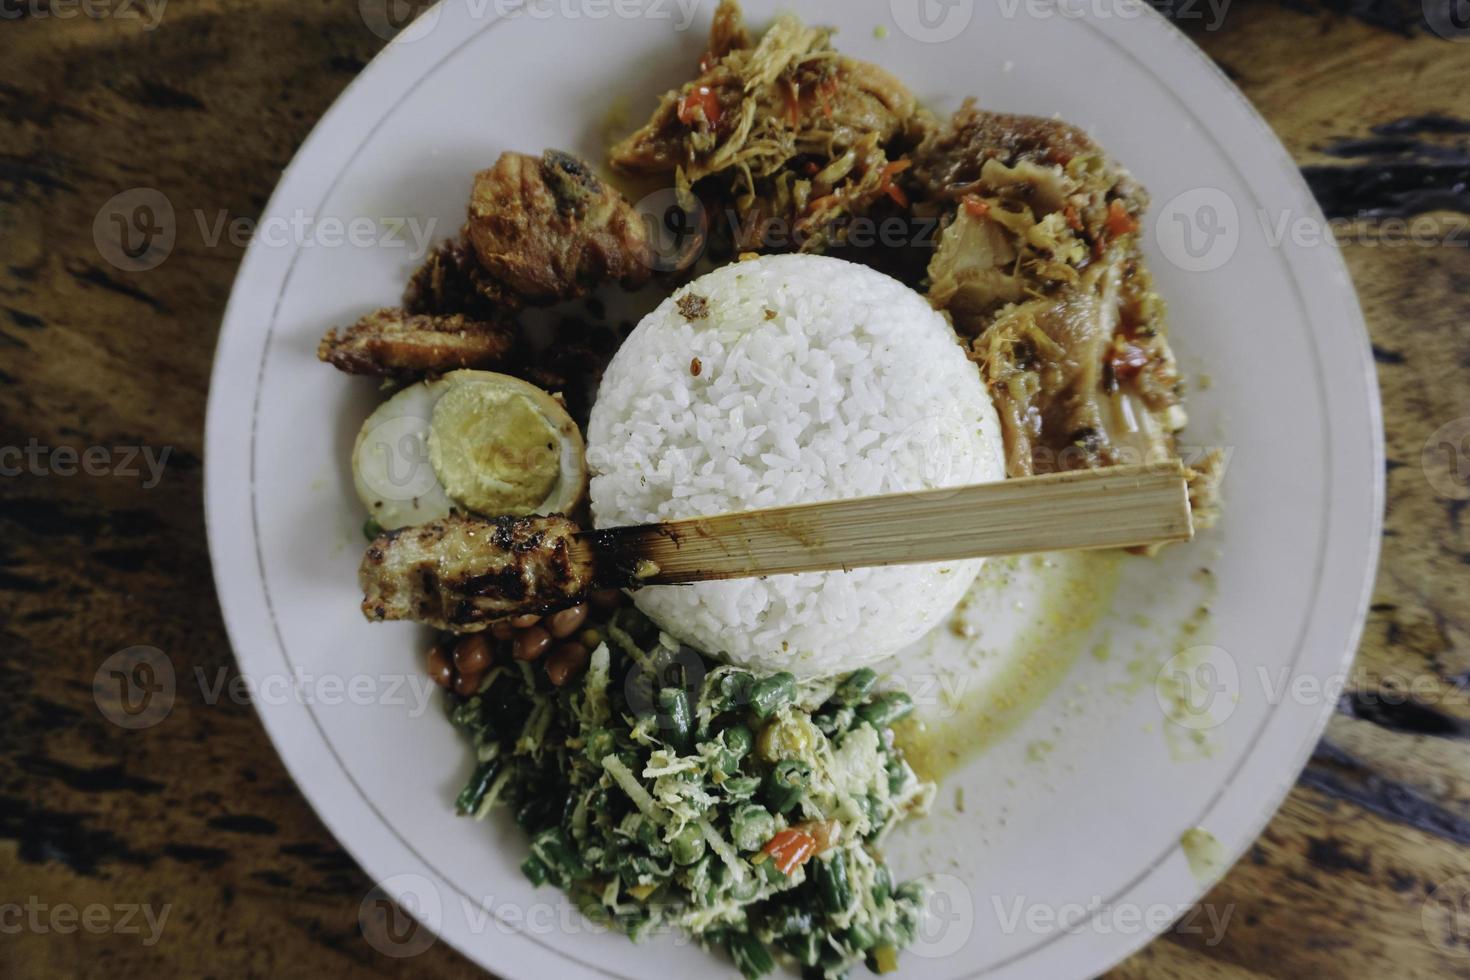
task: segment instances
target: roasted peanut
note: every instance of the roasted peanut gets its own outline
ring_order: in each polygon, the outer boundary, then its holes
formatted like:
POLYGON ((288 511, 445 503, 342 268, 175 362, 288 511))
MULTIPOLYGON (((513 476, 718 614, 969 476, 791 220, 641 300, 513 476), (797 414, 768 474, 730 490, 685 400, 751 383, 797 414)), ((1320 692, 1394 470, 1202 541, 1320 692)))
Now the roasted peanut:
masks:
POLYGON ((565 639, 573 635, 587 619, 589 609, 586 604, 580 604, 561 610, 551 615, 544 620, 544 625, 551 636, 557 639, 565 639))
POLYGON ((532 661, 540 657, 552 645, 552 637, 542 626, 533 626, 518 633, 513 644, 513 655, 516 660, 525 661, 532 661))
POLYGON ((460 639, 454 648, 453 659, 455 670, 461 674, 481 675, 489 666, 491 659, 490 641, 482 634, 471 634, 460 639))
POLYGON ((435 643, 429 650, 427 656, 427 673, 436 684, 447 689, 453 684, 454 676, 453 669, 442 645, 435 643))
POLYGON ((562 686, 582 672, 588 663, 589 653, 585 646, 576 642, 567 642, 559 645, 547 655, 546 670, 548 678, 554 686, 562 686))

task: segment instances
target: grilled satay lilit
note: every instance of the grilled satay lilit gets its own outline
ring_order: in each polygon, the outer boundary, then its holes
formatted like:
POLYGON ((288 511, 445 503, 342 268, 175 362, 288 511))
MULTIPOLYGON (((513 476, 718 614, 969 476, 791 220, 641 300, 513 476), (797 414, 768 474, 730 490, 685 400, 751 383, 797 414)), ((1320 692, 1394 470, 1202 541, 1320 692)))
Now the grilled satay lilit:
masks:
POLYGON ((580 603, 592 586, 591 565, 574 561, 572 546, 577 524, 562 516, 484 519, 455 514, 444 519, 381 534, 368 548, 358 573, 364 594, 362 609, 369 620, 412 620, 445 630, 463 633, 484 630, 496 619, 529 613, 540 614, 580 603))
POLYGON ((372 620, 410 619, 453 632, 476 632, 501 619, 577 606, 595 590, 934 562, 1029 552, 1150 545, 1188 539, 1193 535, 1182 465, 1105 468, 986 483, 778 507, 666 522, 583 531, 564 516, 481 519, 459 515, 383 534, 370 545, 360 570, 364 613, 372 620))

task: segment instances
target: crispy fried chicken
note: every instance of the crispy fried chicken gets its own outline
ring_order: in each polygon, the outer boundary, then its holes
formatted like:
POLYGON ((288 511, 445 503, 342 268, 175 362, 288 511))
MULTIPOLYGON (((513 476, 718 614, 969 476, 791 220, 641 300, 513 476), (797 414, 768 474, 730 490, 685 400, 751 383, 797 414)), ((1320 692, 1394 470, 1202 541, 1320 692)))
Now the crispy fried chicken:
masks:
POLYGON ((388 377, 409 378, 463 368, 499 368, 511 357, 515 347, 514 333, 505 326, 472 320, 462 315, 412 314, 401 308, 384 308, 363 317, 342 334, 330 329, 318 346, 317 357, 347 373, 388 377))
POLYGON ((409 378, 467 367, 506 367, 518 333, 511 318, 523 305, 552 303, 581 296, 609 281, 634 289, 648 281, 657 263, 644 223, 626 199, 595 176, 587 164, 561 151, 547 150, 540 158, 505 152, 493 167, 476 175, 466 224, 458 237, 439 244, 409 281, 402 309, 381 310, 362 319, 342 335, 330 330, 319 347, 319 358, 349 373, 409 378))
POLYGON ((540 159, 517 153, 504 153, 493 167, 476 175, 469 208, 467 233, 482 268, 512 293, 529 303, 548 303, 582 296, 605 282, 618 282, 631 289, 649 281, 656 263, 645 225, 626 199, 595 176, 587 164, 566 153, 549 150, 540 159))
POLYGON ((524 300, 481 267, 465 228, 454 238, 441 242, 411 277, 404 294, 404 307, 411 313, 445 315, 460 314, 471 319, 486 322, 502 322, 524 305, 524 300))

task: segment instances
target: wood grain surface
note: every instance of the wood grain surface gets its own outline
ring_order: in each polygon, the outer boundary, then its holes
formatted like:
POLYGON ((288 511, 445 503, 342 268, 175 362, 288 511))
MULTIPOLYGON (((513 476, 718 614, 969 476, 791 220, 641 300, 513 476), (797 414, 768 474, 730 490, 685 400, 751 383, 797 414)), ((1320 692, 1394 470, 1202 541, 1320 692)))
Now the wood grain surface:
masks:
MULTIPOLYGON (((366 0, 174 0, 170 2, 6 0, 0 4, 0 447, 36 448, 21 474, 0 480, 0 976, 473 975, 478 971, 441 942, 408 960, 384 956, 363 939, 357 914, 372 885, 315 817, 284 771, 248 702, 207 692, 236 673, 213 593, 202 518, 202 427, 214 340, 243 244, 183 227, 167 261, 144 273, 120 270, 100 252, 93 226, 115 194, 137 186, 159 189, 178 212, 248 218, 259 215, 283 167, 324 110, 383 44, 366 0), (165 724, 131 732, 107 721, 93 696, 93 677, 111 654, 139 644, 166 651, 183 682, 165 724), (80 476, 57 447, 99 447, 80 476)), ((1174 3, 1180 22, 1267 116, 1335 215, 1375 345, 1384 399, 1389 494, 1382 563, 1355 677, 1308 769, 1260 840, 1205 900, 1233 914, 1222 938, 1183 924, 1113 971, 1116 978, 1470 977, 1470 798, 1470 523, 1465 459, 1437 463, 1441 438, 1462 455, 1470 409, 1470 268, 1464 192, 1470 162, 1470 33, 1454 30, 1452 2, 1237 2, 1218 26, 1174 3), (1409 241, 1394 220, 1423 215, 1449 242, 1409 241)))

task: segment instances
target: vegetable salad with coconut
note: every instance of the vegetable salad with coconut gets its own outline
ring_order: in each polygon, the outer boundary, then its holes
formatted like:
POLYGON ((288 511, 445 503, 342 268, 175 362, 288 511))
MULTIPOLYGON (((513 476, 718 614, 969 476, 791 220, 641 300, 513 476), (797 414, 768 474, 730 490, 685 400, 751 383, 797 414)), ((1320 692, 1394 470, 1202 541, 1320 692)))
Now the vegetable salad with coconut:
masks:
POLYGON ((578 683, 558 686, 532 663, 517 660, 490 667, 471 696, 453 699, 452 721, 474 743, 478 765, 456 802, 460 811, 480 818, 503 806, 531 836, 530 855, 521 867, 531 882, 562 887, 588 916, 640 937, 674 927, 708 945, 723 947, 747 977, 764 975, 784 959, 817 976, 839 977, 858 961, 886 973, 917 933, 925 904, 921 883, 897 884, 877 848, 900 819, 928 810, 935 786, 919 779, 895 745, 892 725, 913 708, 906 694, 877 692, 875 673, 864 669, 837 681, 799 683, 789 674, 758 676, 737 667, 718 665, 668 636, 636 610, 624 607, 597 631, 602 635, 578 683))

